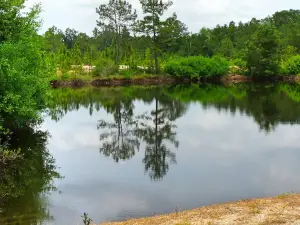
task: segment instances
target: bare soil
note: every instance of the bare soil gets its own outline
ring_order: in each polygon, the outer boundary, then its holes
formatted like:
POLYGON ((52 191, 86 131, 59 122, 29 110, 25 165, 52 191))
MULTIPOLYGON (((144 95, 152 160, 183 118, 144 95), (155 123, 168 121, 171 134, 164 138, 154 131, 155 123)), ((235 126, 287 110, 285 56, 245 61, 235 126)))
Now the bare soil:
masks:
POLYGON ((239 83, 252 81, 252 78, 248 76, 238 75, 234 74, 230 74, 230 75, 225 76, 221 78, 221 81, 225 83, 239 83))
POLYGON ((80 79, 70 80, 54 80, 50 82, 51 86, 55 88, 62 87, 72 87, 76 88, 81 87, 88 85, 94 86, 96 87, 111 86, 138 85, 147 85, 170 84, 190 83, 207 82, 211 82, 234 83, 238 83, 251 81, 251 77, 244 76, 240 75, 228 75, 223 77, 214 77, 205 79, 201 79, 201 81, 197 80, 187 79, 181 79, 168 76, 162 77, 139 78, 129 79, 97 79, 90 81, 85 81, 80 79))
POLYGON ((233 225, 274 225, 279 224, 300 225, 300 194, 287 194, 285 195, 269 198, 247 200, 243 200, 238 202, 210 206, 192 210, 147 218, 135 219, 129 220, 122 222, 105 223, 101 225, 226 225, 224 224, 233 225))

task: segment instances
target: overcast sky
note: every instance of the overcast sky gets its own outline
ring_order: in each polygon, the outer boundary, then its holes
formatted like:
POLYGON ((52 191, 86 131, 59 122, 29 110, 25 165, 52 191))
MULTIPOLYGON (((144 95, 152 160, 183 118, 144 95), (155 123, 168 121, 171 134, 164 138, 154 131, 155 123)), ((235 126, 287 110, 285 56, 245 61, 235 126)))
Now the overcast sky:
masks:
MULTIPOLYGON (((203 27, 213 27, 218 24, 224 24, 234 20, 236 22, 241 21, 245 22, 254 17, 258 18, 262 18, 273 14, 274 12, 286 9, 300 9, 300 0, 215 0, 174 0, 174 5, 169 9, 168 14, 176 12, 180 20, 184 22, 192 32, 197 32, 203 27)), ((103 3, 107 3, 109 0, 27 0, 27 6, 30 6, 37 2, 41 2, 43 7, 42 20, 43 18, 43 25, 42 32, 54 25, 63 30, 64 30, 68 27, 73 28, 79 31, 91 34, 92 30, 96 25, 97 15, 95 11, 96 7, 103 3)), ((139 0, 129 0, 130 3, 140 12, 139 0)))

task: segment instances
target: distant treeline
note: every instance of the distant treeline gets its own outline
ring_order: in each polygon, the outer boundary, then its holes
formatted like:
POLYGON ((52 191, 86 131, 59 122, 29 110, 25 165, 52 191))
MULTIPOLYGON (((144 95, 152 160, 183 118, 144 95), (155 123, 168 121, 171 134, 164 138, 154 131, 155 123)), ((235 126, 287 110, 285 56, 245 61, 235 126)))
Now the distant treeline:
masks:
POLYGON ((213 29, 199 27, 199 33, 189 33, 186 25, 180 21, 175 13, 167 19, 161 19, 164 13, 173 2, 168 2, 140 0, 144 14, 144 19, 138 21, 136 13, 130 3, 122 0, 111 0, 106 4, 101 5, 95 11, 100 16, 92 36, 77 31, 69 28, 63 31, 55 27, 50 28, 43 36, 44 42, 44 50, 52 54, 54 60, 61 70, 68 71, 71 64, 92 64, 105 69, 98 71, 98 74, 113 73, 116 69, 115 65, 125 64, 133 68, 140 66, 148 68, 149 72, 158 73, 162 71, 169 60, 174 61, 181 57, 196 56, 202 56, 207 57, 218 56, 226 58, 231 66, 236 66, 244 69, 232 72, 238 72, 253 75, 296 74, 300 73, 300 59, 297 55, 300 50, 300 10, 293 10, 277 12, 272 16, 259 20, 253 18, 250 22, 237 24, 233 22, 223 25, 218 25, 213 29))

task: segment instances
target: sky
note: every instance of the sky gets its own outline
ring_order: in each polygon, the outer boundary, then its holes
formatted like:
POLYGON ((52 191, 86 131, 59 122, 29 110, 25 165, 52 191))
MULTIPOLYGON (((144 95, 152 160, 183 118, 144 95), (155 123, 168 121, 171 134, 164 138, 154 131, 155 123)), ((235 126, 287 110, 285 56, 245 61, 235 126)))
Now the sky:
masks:
MULTIPOLYGON (((263 18, 277 11, 292 9, 300 9, 300 0, 213 0, 173 0, 173 6, 168 10, 167 15, 171 15, 175 11, 177 14, 179 19, 186 24, 191 32, 197 32, 203 27, 211 28, 219 24, 229 23, 231 21, 240 22, 238 21, 246 22, 250 20, 254 17, 259 18, 263 18)), ((43 12, 41 15, 42 21, 43 19, 42 34, 44 32, 53 25, 63 30, 69 27, 85 33, 91 34, 96 25, 97 15, 95 10, 100 4, 104 4, 108 2, 108 0, 27 0, 27 6, 29 7, 38 2, 42 2, 43 12)), ((141 15, 139 0, 128 0, 138 12, 141 15)))

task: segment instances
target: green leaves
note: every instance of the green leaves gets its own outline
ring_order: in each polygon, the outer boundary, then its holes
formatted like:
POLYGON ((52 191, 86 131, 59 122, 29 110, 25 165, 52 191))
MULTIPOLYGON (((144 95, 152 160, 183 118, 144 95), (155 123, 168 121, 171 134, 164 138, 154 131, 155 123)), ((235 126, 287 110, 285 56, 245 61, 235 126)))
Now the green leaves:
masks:
POLYGON ((182 58, 171 60, 165 64, 165 72, 171 75, 174 75, 179 77, 188 78, 194 78, 207 77, 224 75, 228 72, 229 68, 229 62, 225 59, 221 57, 205 58, 207 57, 200 56, 190 57, 182 58))
POLYGON ((259 27, 252 36, 250 40, 247 45, 247 48, 245 57, 247 62, 247 66, 252 75, 257 76, 272 75, 277 73, 279 68, 279 63, 277 59, 277 55, 279 43, 279 36, 278 32, 273 24, 269 23, 263 23, 259 27))
POLYGON ((148 36, 150 36, 152 41, 151 45, 155 63, 155 73, 158 74, 159 72, 159 50, 160 52, 159 45, 159 41, 158 39, 159 31, 162 26, 161 16, 163 16, 164 12, 174 3, 171 1, 164 2, 161 0, 140 0, 144 14, 144 19, 140 21, 138 21, 138 23, 140 27, 140 31, 147 35, 148 36))
POLYGON ((299 75, 300 73, 300 55, 297 55, 290 58, 285 62, 282 65, 282 70, 283 74, 290 75, 299 75))
POLYGON ((108 30, 112 31, 114 36, 115 52, 115 63, 118 64, 120 60, 121 49, 123 49, 124 45, 122 47, 121 37, 122 39, 122 33, 124 30, 128 30, 133 27, 136 20, 137 16, 136 10, 133 10, 131 4, 125 0, 110 0, 108 4, 103 4, 98 7, 96 11, 99 16, 99 20, 97 22, 97 26, 101 28, 103 31, 108 30))
POLYGON ((48 56, 41 50, 40 39, 36 32, 39 27, 38 16, 40 9, 39 5, 34 6, 29 12, 25 14, 19 11, 24 7, 24 1, 20 0, 10 1, 3 0, 0 4, 0 8, 3 12, 0 17, 5 17, 7 23, 17 26, 12 30, 9 26, 2 27, 0 21, 0 37, 2 33, 2 44, 0 41, 0 94, 0 115, 7 121, 11 121, 16 124, 20 125, 26 123, 35 121, 39 119, 39 114, 44 107, 45 103, 44 97, 48 86, 44 78, 51 72, 52 63, 48 60, 48 56))

